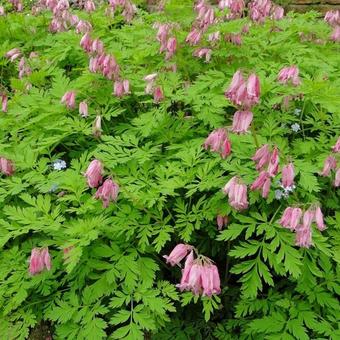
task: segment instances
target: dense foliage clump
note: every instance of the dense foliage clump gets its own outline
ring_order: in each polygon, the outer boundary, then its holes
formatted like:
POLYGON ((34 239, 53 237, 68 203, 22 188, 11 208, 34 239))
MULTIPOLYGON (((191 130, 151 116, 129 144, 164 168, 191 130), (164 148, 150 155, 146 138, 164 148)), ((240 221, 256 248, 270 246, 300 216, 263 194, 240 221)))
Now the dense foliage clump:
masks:
POLYGON ((313 339, 339 339, 340 235, 339 191, 340 181, 340 113, 339 12, 327 13, 326 22, 313 13, 283 15, 283 9, 268 1, 253 0, 247 8, 242 1, 206 1, 170 0, 148 8, 144 1, 112 0, 108 3, 49 1, 27 4, 18 0, 0 5, 0 96, 2 107, 0 114, 0 206, 0 338, 25 340, 40 323, 57 339, 313 339))

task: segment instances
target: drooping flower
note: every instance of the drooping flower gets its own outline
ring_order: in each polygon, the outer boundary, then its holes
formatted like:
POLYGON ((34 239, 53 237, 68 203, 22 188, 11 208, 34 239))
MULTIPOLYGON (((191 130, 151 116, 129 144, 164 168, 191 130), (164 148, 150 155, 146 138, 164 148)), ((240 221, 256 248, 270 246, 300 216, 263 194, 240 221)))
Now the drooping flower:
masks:
POLYGON ((230 179, 228 183, 224 186, 223 191, 227 196, 228 194, 228 200, 229 204, 237 210, 243 210, 248 208, 247 191, 247 186, 241 182, 239 178, 235 176, 234 177, 230 179))
POLYGON ((333 26, 340 25, 340 10, 331 10, 326 12, 324 19, 327 23, 333 26))
POLYGON ((240 33, 236 34, 231 33, 224 36, 226 37, 224 37, 225 41, 226 41, 238 46, 242 45, 242 37, 240 33))
POLYGON ((5 54, 6 59, 7 58, 11 60, 9 61, 13 61, 12 62, 21 56, 21 52, 19 48, 14 48, 10 50, 5 54))
POLYGON ((214 294, 218 294, 221 292, 220 285, 220 279, 218 269, 216 265, 212 264, 204 264, 202 270, 202 287, 203 291, 202 295, 210 297, 214 294))
POLYGON ((90 12, 95 11, 96 8, 94 2, 91 0, 86 0, 85 3, 84 8, 86 12, 90 12))
POLYGON ((2 108, 2 112, 6 113, 8 109, 8 98, 6 94, 2 94, 1 96, 2 108))
POLYGON ((262 196, 263 198, 267 198, 270 190, 271 180, 269 173, 265 171, 262 171, 259 175, 258 177, 253 183, 250 188, 251 190, 255 190, 262 189, 262 196))
POLYGON ((117 200, 118 194, 120 189, 118 184, 110 179, 110 178, 105 180, 103 184, 98 189, 95 195, 96 200, 97 199, 101 199, 103 203, 103 207, 106 208, 108 207, 110 202, 114 202, 117 200))
POLYGON ((289 208, 286 208, 279 222, 282 226, 293 231, 296 230, 296 229, 300 222, 300 220, 302 216, 302 210, 299 208, 287 207, 289 208))
POLYGON ((31 252, 31 255, 29 265, 29 272, 31 275, 35 275, 41 272, 45 269, 50 270, 51 268, 51 261, 48 249, 48 247, 44 248, 33 248, 31 252))
POLYGON ((206 150, 210 149, 211 151, 220 153, 220 154, 223 159, 230 155, 231 151, 231 143, 228 137, 227 131, 223 128, 219 128, 210 133, 203 145, 206 150))
POLYGON ((271 155, 268 144, 264 144, 261 148, 258 149, 252 159, 256 164, 257 162, 256 169, 256 170, 260 171, 261 170, 269 163, 271 155))
POLYGON ((184 265, 184 269, 182 271, 182 275, 180 283, 176 285, 181 291, 186 290, 189 288, 189 276, 194 260, 193 250, 191 250, 191 251, 187 257, 184 265))
POLYGON ((165 59, 168 60, 173 56, 176 50, 177 46, 177 41, 175 37, 172 37, 168 39, 166 47, 166 55, 165 59))
POLYGON ((275 146, 273 151, 271 155, 267 171, 271 177, 275 177, 279 170, 279 155, 278 148, 275 146))
POLYGON ((88 33, 92 31, 92 26, 90 22, 83 20, 79 20, 79 22, 78 22, 75 30, 78 34, 82 33, 83 34, 88 33))
POLYGON ((249 5, 249 11, 251 20, 260 23, 264 22, 266 17, 270 16, 270 12, 272 5, 272 4, 270 0, 253 0, 249 5))
POLYGON ((95 53, 99 55, 103 54, 104 52, 104 45, 102 41, 98 38, 94 40, 93 39, 90 52, 95 53))
POLYGON ((201 30, 197 28, 193 28, 189 33, 186 38, 186 43, 192 46, 193 46, 197 45, 200 41, 202 37, 202 32, 201 30))
POLYGON ((222 215, 217 215, 216 220, 216 221, 218 228, 219 231, 223 229, 223 227, 226 227, 228 225, 229 221, 229 220, 228 216, 222 215))
POLYGON ((306 248, 309 248, 312 244, 312 233, 311 228, 305 227, 303 225, 299 225, 296 230, 295 244, 298 246, 306 248))
POLYGON ((92 50, 92 40, 88 31, 83 35, 83 36, 80 41, 80 45, 83 49, 86 52, 90 53, 92 50))
POLYGON ((332 147, 332 151, 335 153, 340 153, 340 137, 339 137, 335 145, 332 147))
POLYGON ((340 25, 336 26, 335 26, 331 34, 330 39, 331 40, 335 42, 340 42, 340 25))
POLYGON ((290 164, 286 165, 282 168, 282 180, 281 182, 283 187, 285 188, 290 187, 294 185, 294 179, 295 175, 294 171, 294 167, 293 163, 288 163, 290 164))
POLYGON ((190 251, 192 251, 193 247, 191 245, 185 244, 177 244, 174 249, 173 249, 169 255, 165 255, 162 257, 166 259, 166 263, 170 264, 172 266, 179 265, 182 260, 187 256, 190 251))
POLYGON ((80 116, 84 118, 88 117, 88 105, 86 101, 83 101, 79 103, 79 112, 80 116))
POLYGON ((220 32, 218 31, 211 33, 208 35, 208 41, 211 42, 215 42, 219 40, 220 40, 220 32))
POLYGON ((248 130, 253 118, 253 113, 249 111, 237 111, 234 113, 232 127, 232 131, 240 134, 248 132, 248 130))
POLYGON ((154 84, 158 74, 156 73, 152 73, 154 74, 150 74, 144 77, 144 81, 146 81, 145 93, 148 94, 154 93, 153 92, 154 84))
POLYGON ((100 137, 102 132, 101 123, 101 116, 99 115, 97 115, 93 123, 92 129, 92 133, 95 138, 99 138, 100 137))
POLYGON ((7 159, 3 157, 0 157, 0 172, 7 176, 9 176, 13 175, 15 170, 12 161, 7 159))
POLYGON ((320 231, 322 231, 326 229, 326 227, 324 223, 323 214, 320 207, 318 206, 315 211, 315 220, 317 227, 320 231))
POLYGON ((84 175, 87 179, 88 186, 91 188, 95 188, 99 186, 99 185, 102 181, 103 177, 102 178, 103 172, 103 168, 102 163, 98 160, 94 159, 96 160, 91 161, 84 175))
POLYGON ((68 109, 74 109, 75 107, 75 92, 73 91, 67 91, 63 96, 61 100, 61 103, 65 104, 68 109))
POLYGON ((3 6, 1 4, 0 9, 0 16, 4 16, 5 14, 5 10, 3 6))
POLYGON ((199 58, 203 58, 204 57, 206 62, 209 62, 211 59, 212 50, 208 48, 200 48, 198 49, 197 49, 193 52, 193 56, 195 56, 199 58))
POLYGON ((280 6, 276 5, 274 5, 271 9, 271 16, 270 14, 271 19, 276 20, 281 20, 283 18, 284 14, 284 8, 280 6))
POLYGON ((298 67, 294 66, 285 67, 281 69, 278 75, 278 81, 283 84, 287 84, 290 81, 292 85, 296 86, 300 85, 301 82, 299 76, 299 71, 298 67))
POLYGON ((162 88, 159 86, 154 89, 154 101, 155 103, 159 103, 164 100, 164 96, 162 88))
POLYGON ((335 170, 337 165, 336 160, 333 156, 330 156, 325 160, 323 169, 320 175, 325 177, 329 176, 331 170, 335 170))
POLYGON ((114 89, 113 94, 118 97, 121 97, 130 93, 129 88, 129 82, 128 80, 124 80, 122 81, 116 80, 114 83, 114 89))

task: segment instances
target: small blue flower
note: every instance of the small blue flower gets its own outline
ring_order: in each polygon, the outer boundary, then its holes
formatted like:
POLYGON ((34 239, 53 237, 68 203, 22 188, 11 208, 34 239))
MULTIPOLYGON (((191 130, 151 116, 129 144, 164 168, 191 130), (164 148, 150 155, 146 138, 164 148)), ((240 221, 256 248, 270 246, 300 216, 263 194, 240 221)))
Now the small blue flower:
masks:
POLYGON ((58 189, 59 185, 57 184, 52 184, 51 188, 50 188, 49 192, 53 193, 54 192, 58 189))
POLYGON ((66 168, 67 166, 66 162, 64 160, 58 159, 56 160, 52 163, 52 165, 53 169, 59 171, 66 168))
POLYGON ((297 107, 294 111, 294 114, 298 116, 301 112, 301 109, 297 109, 297 107))
POLYGON ((280 200, 283 196, 284 194, 281 190, 277 189, 276 191, 275 189, 275 199, 280 200))
POLYGON ((295 123, 292 125, 291 126, 292 131, 297 132, 301 129, 299 124, 297 123, 295 123))

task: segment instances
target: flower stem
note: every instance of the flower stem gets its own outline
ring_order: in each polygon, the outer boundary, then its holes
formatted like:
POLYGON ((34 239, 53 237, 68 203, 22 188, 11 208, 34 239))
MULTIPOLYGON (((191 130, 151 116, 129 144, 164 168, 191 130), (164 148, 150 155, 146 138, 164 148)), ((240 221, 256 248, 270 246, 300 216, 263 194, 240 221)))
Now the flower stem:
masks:
POLYGON ((251 133, 253 137, 254 141, 255 144, 258 149, 260 145, 259 144, 257 137, 255 128, 253 124, 251 126, 251 133))

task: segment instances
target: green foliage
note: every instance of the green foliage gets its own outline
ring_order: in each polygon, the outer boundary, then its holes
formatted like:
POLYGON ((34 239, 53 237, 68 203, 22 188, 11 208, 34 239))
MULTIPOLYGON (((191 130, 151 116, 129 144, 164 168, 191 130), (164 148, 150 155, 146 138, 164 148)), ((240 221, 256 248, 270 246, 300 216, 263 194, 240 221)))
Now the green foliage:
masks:
MULTIPOLYGON (((9 95, 8 113, 0 113, 0 156, 12 159, 17 170, 12 177, 0 176, 0 334, 3 339, 27 339, 33 327, 44 321, 48 321, 55 339, 217 339, 221 340, 238 339, 339 339, 340 230, 339 191, 332 186, 333 179, 318 176, 340 130, 340 85, 339 46, 328 41, 330 29, 315 13, 297 14, 291 13, 281 21, 268 20, 262 25, 253 24, 240 47, 223 40, 214 45, 210 64, 192 56, 194 48, 184 43, 195 16, 192 0, 167 0, 165 12, 148 13, 145 1, 136 1, 139 11, 131 23, 124 23, 122 15, 106 16, 104 4, 91 14, 72 7, 70 11, 93 25, 91 36, 102 39, 106 51, 115 56, 124 76, 130 81, 131 95, 118 98, 112 95, 112 81, 88 70, 89 57, 79 46, 80 37, 73 29, 52 35, 48 29, 52 13, 44 9, 40 14, 16 13, 6 4, 7 15, 0 18, 0 92, 9 95), (220 190, 232 176, 240 175, 248 185, 256 178, 257 172, 251 159, 259 142, 278 146, 282 165, 292 158, 296 172, 296 190, 286 199, 277 200, 273 192, 280 187, 275 178, 268 199, 264 199, 256 192, 249 192, 250 209, 240 213, 231 208, 220 190), (261 102, 254 109, 253 127, 255 134, 231 135, 232 155, 225 159, 202 148, 203 141, 213 129, 230 125, 235 109, 223 95, 234 73, 240 68, 246 72, 255 72, 261 80, 261 102), (190 243, 215 262, 220 271, 222 291, 220 296, 200 297, 176 289, 181 273, 179 268, 167 266, 162 258, 178 243, 190 243), (326 219, 327 229, 323 232, 313 229, 313 248, 300 249, 294 245, 293 234, 276 223, 287 205, 321 203, 326 219), (105 165, 105 175, 114 178, 121 187, 117 202, 105 209, 94 197, 95 189, 89 189, 83 175, 90 161, 96 157, 105 165), (173 31, 178 41, 178 49, 171 61, 165 61, 152 26, 155 22, 176 22, 173 31), (32 247, 48 247, 52 258, 52 269, 33 276, 28 273, 28 261, 32 247), (294 64, 299 65, 302 83, 299 87, 284 86, 275 81, 280 68, 294 64), (60 101, 65 91, 76 90, 76 104, 85 99, 89 105, 89 118, 81 118, 76 110, 68 110, 60 101), (14 47, 20 48, 32 70, 31 74, 18 80, 16 60, 13 64, 3 55, 14 47), (157 82, 164 90, 165 100, 156 105, 144 91, 146 74, 158 72, 157 82), (97 115, 102 116, 102 136, 96 139, 92 133, 92 123, 97 115), (218 232, 215 220, 218 214, 228 215, 230 223, 224 230, 218 232), (315 35, 324 44, 300 40, 300 32, 315 35), (58 159, 66 160, 67 169, 56 171, 51 164, 58 159), (287 108, 280 104, 287 95, 292 98, 287 108), (296 123, 302 128, 295 133, 290 127, 296 123), (27 58, 32 51, 37 52, 38 58, 27 58), (176 73, 170 70, 173 63, 178 67, 176 73)), ((218 30, 223 34, 239 32, 248 18, 214 23, 204 35, 201 47, 208 45, 207 34, 218 30)))

